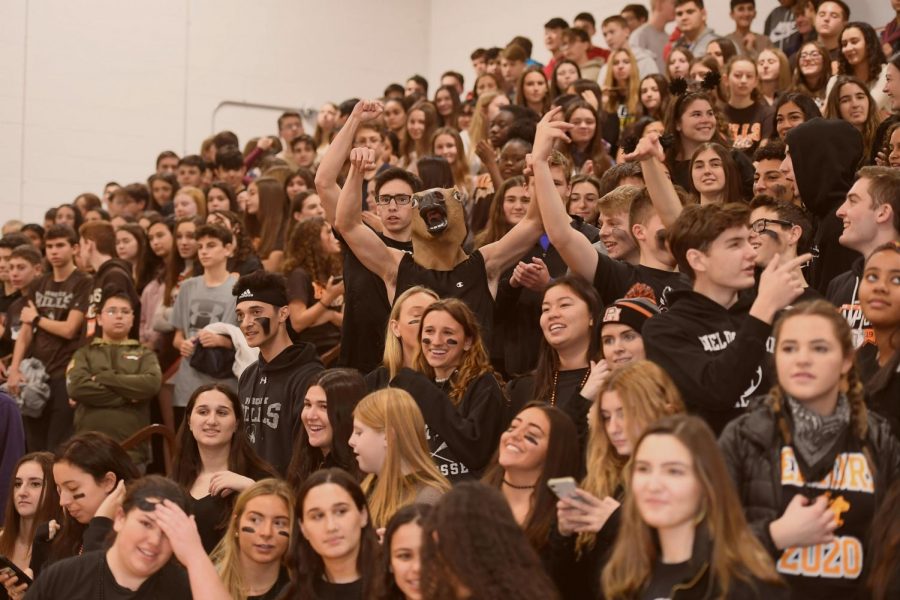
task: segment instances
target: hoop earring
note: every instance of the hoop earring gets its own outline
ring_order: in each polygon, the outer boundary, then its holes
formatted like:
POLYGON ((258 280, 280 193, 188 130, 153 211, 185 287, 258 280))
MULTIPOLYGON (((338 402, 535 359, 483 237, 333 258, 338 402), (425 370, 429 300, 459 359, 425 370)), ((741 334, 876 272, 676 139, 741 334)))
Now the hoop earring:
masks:
POLYGON ((849 378, 848 374, 842 374, 839 385, 839 393, 846 395, 849 391, 850 384, 849 383, 849 378))

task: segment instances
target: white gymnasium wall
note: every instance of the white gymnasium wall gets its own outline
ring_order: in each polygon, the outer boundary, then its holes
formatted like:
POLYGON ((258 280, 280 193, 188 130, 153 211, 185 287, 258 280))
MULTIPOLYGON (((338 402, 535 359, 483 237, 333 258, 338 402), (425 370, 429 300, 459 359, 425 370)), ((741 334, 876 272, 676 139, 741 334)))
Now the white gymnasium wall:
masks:
MULTIPOLYGON (((502 45, 519 33, 534 40, 536 60, 547 60, 542 41, 543 22, 556 15, 570 20, 581 10, 591 11, 598 20, 624 6, 627 1, 441 0, 341 0, 329 3, 310 0, 162 0, 147 2, 105 0, 0 0, 0 213, 0 222, 13 217, 38 222, 47 208, 71 200, 84 190, 99 193, 105 181, 142 181, 152 170, 156 153, 171 148, 180 154, 197 152, 201 141, 216 129, 232 128, 242 140, 261 133, 275 133, 275 119, 281 110, 246 108, 222 102, 244 103, 314 109, 324 101, 378 95, 389 81, 403 82, 410 73, 423 73, 434 85, 442 71, 455 68, 472 81, 468 54, 477 46, 502 45)), ((850 2, 855 16, 881 26, 892 17, 889 2, 850 2)), ((719 32, 731 31, 727 0, 707 0, 711 26, 719 32)), ((758 0, 758 28, 777 0, 758 0)), ((603 45, 599 33, 594 42, 603 45)))
MULTIPOLYGON (((151 2, 104 0, 1 0, 0 5, 0 157, 0 223, 13 217, 38 222, 48 207, 71 201, 81 191, 100 192, 105 181, 142 181, 152 172, 157 152, 169 148, 181 154, 198 152, 201 141, 212 132, 214 111, 223 100, 313 109, 324 101, 380 94, 386 82, 404 79, 410 72, 427 72, 428 3, 417 0, 342 0, 330 3, 305 0, 158 0, 151 2)), ((276 134, 275 120, 280 112, 227 107, 216 113, 215 127, 234 129, 242 140, 261 133, 276 134)))

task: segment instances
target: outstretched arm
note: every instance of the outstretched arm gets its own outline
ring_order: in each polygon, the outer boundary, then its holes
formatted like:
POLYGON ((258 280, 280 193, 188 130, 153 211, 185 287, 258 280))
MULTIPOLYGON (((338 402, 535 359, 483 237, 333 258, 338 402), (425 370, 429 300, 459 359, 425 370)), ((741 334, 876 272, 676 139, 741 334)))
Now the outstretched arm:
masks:
POLYGON ((553 179, 548 161, 554 139, 568 139, 564 132, 572 126, 562 121, 550 122, 548 118, 559 113, 556 109, 547 113, 538 126, 532 155, 535 195, 544 226, 551 244, 555 247, 566 264, 573 272, 589 281, 593 279, 599 255, 586 236, 571 228, 571 217, 567 214, 564 201, 560 196, 553 179))
POLYGON ((374 151, 367 148, 353 148, 350 153, 350 170, 344 186, 340 193, 335 216, 335 227, 341 234, 344 240, 365 268, 380 276, 390 288, 394 284, 399 263, 403 252, 387 247, 377 234, 364 224, 361 215, 361 189, 363 174, 368 166, 375 161, 374 151))
POLYGON ((380 116, 383 111, 383 104, 378 101, 361 100, 355 105, 351 114, 330 145, 321 162, 316 172, 315 181, 316 189, 326 213, 325 219, 334 226, 336 209, 341 188, 337 183, 338 176, 353 146, 355 137, 360 124, 370 121, 380 116))
POLYGON ((634 151, 623 158, 628 161, 640 161, 643 176, 648 193, 664 227, 671 227, 680 214, 683 208, 674 187, 667 173, 664 165, 665 157, 663 148, 659 141, 659 134, 651 133, 641 139, 634 151))

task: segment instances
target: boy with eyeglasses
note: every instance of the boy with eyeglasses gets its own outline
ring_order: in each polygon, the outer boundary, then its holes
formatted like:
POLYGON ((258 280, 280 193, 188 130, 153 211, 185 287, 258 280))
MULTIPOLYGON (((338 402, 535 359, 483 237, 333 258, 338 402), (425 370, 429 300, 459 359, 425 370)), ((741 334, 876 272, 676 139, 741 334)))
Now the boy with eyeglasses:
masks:
MULTIPOLYGON (((100 431, 120 443, 151 422, 149 402, 159 391, 162 379, 160 367, 155 353, 135 339, 128 338, 136 315, 133 303, 127 292, 108 287, 103 293, 97 320, 102 327, 102 334, 75 352, 66 370, 66 381, 70 404, 75 407, 74 424, 75 434, 90 431, 100 431)), ((128 452, 138 466, 149 462, 150 456, 148 443, 128 452)))
MULTIPOLYGON (((811 223, 803 210, 792 203, 781 201, 766 195, 757 195, 750 204, 750 244, 757 253, 756 261, 757 269, 757 287, 759 282, 759 273, 766 268, 776 253, 783 260, 793 260, 800 254, 804 254, 810 251, 813 237, 813 229, 811 223)), ((798 265, 795 270, 795 274, 805 288, 795 303, 807 300, 822 299, 822 295, 807 283, 802 267, 798 265)))
MULTIPOLYGON (((384 283, 379 277, 365 267, 350 247, 343 242, 340 231, 335 227, 335 234, 342 242, 344 289, 344 316, 342 328, 340 364, 366 373, 378 366, 382 360, 384 339, 391 306, 384 283)), ((373 186, 374 212, 381 224, 381 231, 376 233, 386 246, 412 254, 411 230, 414 207, 411 201, 412 195, 422 190, 422 184, 418 177, 400 168, 390 167, 380 172, 368 186, 373 186)), ((322 159, 316 174, 316 188, 326 212, 326 220, 333 225, 335 212, 341 188, 336 181, 353 146, 368 146, 363 137, 373 131, 372 122, 383 113, 383 104, 372 102, 358 102, 322 159)))

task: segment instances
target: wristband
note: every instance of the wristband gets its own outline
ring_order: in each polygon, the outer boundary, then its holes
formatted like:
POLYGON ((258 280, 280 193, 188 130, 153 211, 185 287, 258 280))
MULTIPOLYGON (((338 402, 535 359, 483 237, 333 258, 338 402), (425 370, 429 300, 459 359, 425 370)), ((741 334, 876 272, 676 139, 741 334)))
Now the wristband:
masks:
POLYGON ((33 329, 37 329, 39 321, 41 320, 41 315, 38 315, 32 320, 31 325, 33 329))

